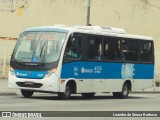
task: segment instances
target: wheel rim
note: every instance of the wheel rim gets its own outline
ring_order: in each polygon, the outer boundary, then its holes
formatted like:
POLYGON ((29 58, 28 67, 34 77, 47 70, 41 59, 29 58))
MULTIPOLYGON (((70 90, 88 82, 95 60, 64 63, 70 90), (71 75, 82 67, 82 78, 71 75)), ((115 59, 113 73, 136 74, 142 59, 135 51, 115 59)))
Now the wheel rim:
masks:
POLYGON ((67 85, 65 91, 66 96, 70 96, 70 89, 67 85))
POLYGON ((128 87, 125 85, 123 89, 123 95, 126 96, 128 95, 128 87))

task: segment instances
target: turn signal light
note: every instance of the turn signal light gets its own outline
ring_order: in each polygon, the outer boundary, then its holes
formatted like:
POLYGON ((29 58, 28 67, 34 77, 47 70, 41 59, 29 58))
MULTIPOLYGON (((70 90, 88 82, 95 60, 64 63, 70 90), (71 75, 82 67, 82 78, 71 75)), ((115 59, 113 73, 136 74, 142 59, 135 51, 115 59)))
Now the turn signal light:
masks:
POLYGON ((54 68, 48 71, 47 72, 45 76, 45 79, 47 76, 47 78, 51 76, 55 71, 56 73, 57 68, 54 68))

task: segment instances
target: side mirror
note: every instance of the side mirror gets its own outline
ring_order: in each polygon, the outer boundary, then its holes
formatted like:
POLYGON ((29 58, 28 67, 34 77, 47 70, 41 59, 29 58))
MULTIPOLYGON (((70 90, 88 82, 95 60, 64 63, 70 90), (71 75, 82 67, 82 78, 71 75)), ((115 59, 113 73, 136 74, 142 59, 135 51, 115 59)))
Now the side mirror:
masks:
POLYGON ((71 37, 72 40, 74 38, 74 34, 73 33, 70 35, 71 37))
POLYGON ((75 37, 71 39, 72 44, 74 42, 76 38, 75 37))
POLYGON ((77 37, 77 34, 76 33, 72 33, 71 35, 71 39, 72 41, 76 39, 75 38, 77 37))

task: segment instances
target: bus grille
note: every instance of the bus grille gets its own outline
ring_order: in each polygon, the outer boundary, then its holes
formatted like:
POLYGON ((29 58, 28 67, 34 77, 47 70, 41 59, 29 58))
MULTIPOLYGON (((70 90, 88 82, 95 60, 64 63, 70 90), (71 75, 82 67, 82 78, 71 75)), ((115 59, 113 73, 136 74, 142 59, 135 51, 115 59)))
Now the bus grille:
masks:
POLYGON ((35 88, 39 88, 44 84, 39 83, 27 84, 24 82, 16 82, 17 85, 21 87, 26 87, 35 88))

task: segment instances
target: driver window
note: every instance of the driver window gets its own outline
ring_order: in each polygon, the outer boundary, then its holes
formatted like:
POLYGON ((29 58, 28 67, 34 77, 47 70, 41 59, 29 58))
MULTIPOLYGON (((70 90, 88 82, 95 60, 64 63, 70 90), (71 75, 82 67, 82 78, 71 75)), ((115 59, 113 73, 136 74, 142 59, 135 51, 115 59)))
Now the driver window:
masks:
POLYGON ((79 37, 73 37, 75 38, 71 38, 69 39, 65 49, 64 55, 64 59, 66 60, 70 60, 79 59, 81 55, 81 38, 79 37))

